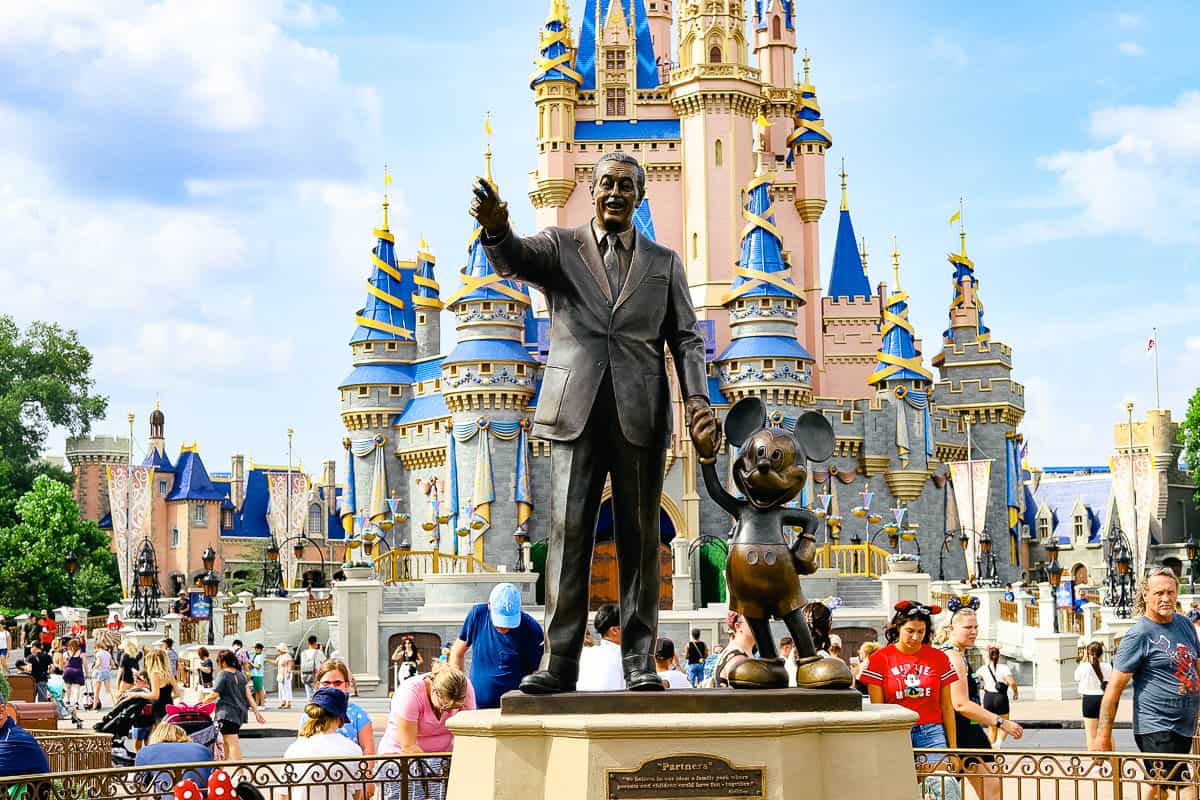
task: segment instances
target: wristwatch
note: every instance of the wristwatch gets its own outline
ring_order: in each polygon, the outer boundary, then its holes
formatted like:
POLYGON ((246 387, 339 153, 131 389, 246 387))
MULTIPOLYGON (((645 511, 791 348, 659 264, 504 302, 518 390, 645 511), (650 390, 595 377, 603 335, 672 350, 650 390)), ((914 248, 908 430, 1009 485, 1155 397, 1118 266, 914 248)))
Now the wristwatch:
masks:
POLYGON ((1002 717, 998 716, 995 721, 995 725, 998 729, 1002 729, 1003 724, 1006 720, 1002 717))

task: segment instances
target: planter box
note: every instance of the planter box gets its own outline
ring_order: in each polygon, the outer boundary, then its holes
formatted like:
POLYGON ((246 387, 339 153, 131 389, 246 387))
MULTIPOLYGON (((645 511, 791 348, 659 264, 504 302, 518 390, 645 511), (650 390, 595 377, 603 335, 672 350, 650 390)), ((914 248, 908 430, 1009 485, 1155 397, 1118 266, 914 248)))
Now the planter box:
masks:
POLYGON ((889 572, 900 573, 918 573, 919 561, 889 561, 887 564, 889 572))

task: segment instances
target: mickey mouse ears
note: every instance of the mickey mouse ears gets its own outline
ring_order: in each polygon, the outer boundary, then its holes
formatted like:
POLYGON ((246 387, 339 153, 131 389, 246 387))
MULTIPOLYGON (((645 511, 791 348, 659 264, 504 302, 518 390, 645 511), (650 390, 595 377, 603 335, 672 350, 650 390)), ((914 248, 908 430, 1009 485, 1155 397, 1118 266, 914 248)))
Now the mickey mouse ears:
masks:
POLYGON ((970 594, 954 595, 947 602, 947 608, 952 614, 964 609, 977 610, 980 606, 980 601, 978 597, 974 597, 970 594))
POLYGON ((727 414, 724 423, 724 431, 726 439, 732 447, 740 447, 756 431, 763 427, 766 419, 766 407, 761 399, 754 397, 749 397, 741 399, 733 406, 727 414))

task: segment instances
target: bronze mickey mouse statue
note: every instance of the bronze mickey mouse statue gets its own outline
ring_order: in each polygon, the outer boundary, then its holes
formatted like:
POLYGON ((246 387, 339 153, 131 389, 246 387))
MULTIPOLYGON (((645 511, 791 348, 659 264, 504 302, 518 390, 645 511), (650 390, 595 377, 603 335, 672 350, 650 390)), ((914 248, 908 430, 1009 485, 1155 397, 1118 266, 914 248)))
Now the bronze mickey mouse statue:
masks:
POLYGON ((733 469, 733 480, 747 499, 742 501, 728 494, 717 475, 715 463, 702 463, 702 472, 709 495, 735 518, 726 567, 726 576, 730 608, 744 616, 755 637, 760 657, 739 662, 728 675, 729 684, 737 688, 787 688, 788 676, 770 630, 771 616, 783 621, 794 641, 798 654, 797 683, 800 688, 849 688, 854 681, 848 667, 841 659, 819 657, 802 612, 804 601, 798 575, 816 571, 816 543, 813 535, 819 523, 813 511, 783 507, 800 493, 807 480, 806 460, 823 461, 831 457, 836 439, 832 427, 822 414, 810 411, 799 418, 794 433, 781 428, 766 426, 766 406, 759 398, 744 398, 731 407, 724 422, 725 439, 737 449, 733 469), (789 549, 782 529, 786 526, 801 527, 803 532, 789 549))

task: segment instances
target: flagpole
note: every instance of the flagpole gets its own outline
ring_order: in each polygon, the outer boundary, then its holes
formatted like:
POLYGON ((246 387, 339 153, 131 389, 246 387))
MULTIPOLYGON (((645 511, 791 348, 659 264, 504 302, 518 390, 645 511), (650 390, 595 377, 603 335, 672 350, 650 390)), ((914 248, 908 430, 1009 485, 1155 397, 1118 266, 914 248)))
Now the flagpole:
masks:
POLYGON ((1162 409, 1160 390, 1159 371, 1159 358, 1158 353, 1159 349, 1157 339, 1157 327, 1152 328, 1153 334, 1152 340, 1154 344, 1154 368, 1155 378, 1156 400, 1156 409, 1162 409))

